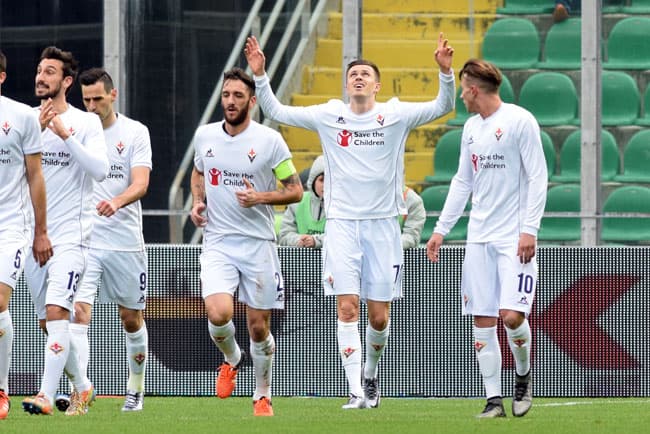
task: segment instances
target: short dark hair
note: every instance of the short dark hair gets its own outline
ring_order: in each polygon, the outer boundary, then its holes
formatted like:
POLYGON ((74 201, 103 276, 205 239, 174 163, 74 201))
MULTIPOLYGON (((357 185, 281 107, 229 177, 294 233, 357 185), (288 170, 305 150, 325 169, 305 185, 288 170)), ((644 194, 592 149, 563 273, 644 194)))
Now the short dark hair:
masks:
POLYGON ((374 71, 376 75, 376 78, 379 83, 380 79, 380 72, 378 67, 375 63, 368 60, 362 59, 358 59, 351 62, 347 65, 346 74, 346 78, 350 69, 355 66, 361 65, 370 66, 374 71))
POLYGON ((253 78, 249 75, 241 68, 237 67, 234 67, 224 73, 223 79, 224 85, 227 80, 237 80, 241 81, 249 88, 251 96, 255 95, 255 82, 253 78))
POLYGON ((6 57, 2 51, 0 51, 0 72, 6 72, 7 63, 6 58, 6 57))
POLYGON ((103 83, 104 88, 107 94, 114 88, 114 84, 112 78, 103 68, 95 67, 84 71, 79 75, 79 81, 82 86, 87 86, 92 85, 98 82, 103 83))
POLYGON ((502 82, 502 74, 497 66, 487 61, 480 59, 468 59, 459 73, 459 79, 466 77, 475 79, 479 82, 479 86, 489 93, 497 93, 502 82))

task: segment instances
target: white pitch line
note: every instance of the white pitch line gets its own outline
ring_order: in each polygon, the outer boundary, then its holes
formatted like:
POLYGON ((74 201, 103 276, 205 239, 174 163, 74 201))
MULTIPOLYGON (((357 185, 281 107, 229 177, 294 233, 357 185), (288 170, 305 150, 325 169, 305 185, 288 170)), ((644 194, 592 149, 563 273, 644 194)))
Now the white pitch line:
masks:
POLYGON ((650 404, 650 400, 634 400, 623 399, 619 400, 610 400, 588 401, 571 401, 567 402, 545 403, 534 404, 535 407, 552 407, 567 406, 590 405, 596 405, 605 404, 609 405, 614 404, 650 404))

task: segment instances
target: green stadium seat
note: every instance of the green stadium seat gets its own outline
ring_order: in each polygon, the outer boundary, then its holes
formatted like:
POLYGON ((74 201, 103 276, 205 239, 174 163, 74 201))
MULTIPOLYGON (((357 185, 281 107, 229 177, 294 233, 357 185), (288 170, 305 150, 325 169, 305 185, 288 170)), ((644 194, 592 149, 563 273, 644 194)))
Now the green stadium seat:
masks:
POLYGON ((553 11, 554 5, 553 1, 543 0, 504 0, 504 7, 497 7, 497 13, 502 14, 535 14, 550 13, 553 11))
MULTIPOLYGON (((564 242, 569 241, 577 241, 581 239, 581 222, 579 217, 543 217, 538 235, 538 239, 542 241, 564 242)), ((581 207, 580 200, 580 184, 561 184, 552 187, 548 190, 545 208, 545 212, 580 212, 581 207)))
POLYGON ((503 69, 524 69, 533 67, 539 62, 540 44, 539 35, 535 26, 530 20, 519 18, 502 18, 494 22, 487 31, 483 39, 482 52, 482 57, 503 69))
MULTIPOLYGON (((613 126, 631 125, 638 121, 640 105, 640 94, 635 80, 628 74, 622 71, 603 71, 602 76, 602 125, 613 126)), ((648 37, 650 40, 650 33, 648 37)))
MULTIPOLYGON (((461 90, 459 86, 457 93, 455 107, 456 113, 455 117, 449 120, 447 124, 451 126, 462 126, 469 117, 470 116, 466 109, 465 105, 460 97, 461 90)), ((499 89, 500 96, 503 102, 514 103, 514 91, 511 82, 505 74, 502 74, 502 83, 499 89)))
POLYGON ((628 14, 650 14, 650 0, 630 0, 630 5, 622 7, 622 12, 628 14))
MULTIPOLYGON (((449 185, 436 185, 425 188, 420 194, 426 211, 442 211, 449 189, 449 185)), ((466 216, 461 216, 454 227, 444 239, 448 241, 458 241, 467 239, 467 226, 469 218, 466 216)), ((426 243, 430 238, 439 216, 427 216, 421 235, 421 242, 426 243)), ((464 210, 469 211, 470 204, 469 200, 464 210)))
POLYGON ((434 159, 433 164, 434 170, 434 174, 425 177, 425 183, 444 183, 449 184, 457 170, 458 166, 462 133, 462 129, 458 128, 448 131, 442 135, 435 146, 434 159))
MULTIPOLYGON (((617 217, 605 217, 603 220, 602 233, 601 237, 603 241, 619 243, 631 242, 638 243, 644 242, 646 243, 650 242, 650 218, 646 217, 631 218, 617 217)), ((609 213, 615 212, 624 213, 650 213, 650 189, 646 187, 633 185, 620 187, 610 193, 603 205, 603 213, 609 213)))
POLYGON ((607 45, 608 61, 603 63, 603 67, 607 69, 650 69, 650 30, 650 17, 633 16, 621 20, 616 23, 612 29, 607 40, 607 45))
POLYGON ((650 168, 650 130, 645 129, 635 133, 630 139, 625 147, 623 157, 623 173, 614 177, 614 180, 620 182, 646 183, 650 183, 650 171, 647 169, 650 168))
POLYGON ((530 111, 534 115, 541 126, 574 125, 580 123, 577 117, 578 109, 578 100, 576 88, 572 81, 567 75, 556 72, 544 71, 533 74, 524 82, 519 95, 519 104, 530 111))
MULTIPOLYGON (((566 183, 575 182, 580 182, 581 164, 581 134, 580 130, 576 130, 565 139, 560 152, 560 174, 551 177, 552 182, 562 182, 566 183)), ((610 181, 615 177, 619 169, 619 154, 617 144, 613 135, 608 131, 603 129, 601 135, 602 147, 601 151, 602 155, 601 178, 604 181, 610 181)))
POLYGON ((556 153, 553 142, 549 134, 542 130, 541 133, 541 139, 543 147, 545 157, 547 165, 547 169, 549 180, 552 175, 556 174, 555 173, 556 163, 556 153))
POLYGON ((570 18, 564 21, 554 24, 547 33, 544 45, 544 61, 539 63, 538 67, 544 69, 581 69, 581 18, 570 18))
POLYGON ((646 126, 650 126, 650 84, 647 84, 643 99, 644 116, 637 119, 635 123, 638 125, 646 126))

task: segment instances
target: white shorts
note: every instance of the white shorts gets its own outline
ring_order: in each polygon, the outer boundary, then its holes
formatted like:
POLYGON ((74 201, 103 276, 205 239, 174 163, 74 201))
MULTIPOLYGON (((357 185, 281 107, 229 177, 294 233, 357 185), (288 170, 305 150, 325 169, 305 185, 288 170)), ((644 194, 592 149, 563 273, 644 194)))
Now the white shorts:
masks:
POLYGON ((275 242, 239 236, 226 236, 204 247, 200 256, 202 296, 204 299, 211 295, 218 293, 227 293, 233 296, 235 292, 239 287, 238 300, 251 308, 268 310, 284 308, 284 284, 275 242))
POLYGON ((522 312, 527 316, 530 312, 535 295, 537 280, 537 267, 536 256, 527 264, 521 264, 520 259, 517 255, 518 241, 509 241, 505 242, 467 243, 463 267, 461 289, 463 315, 498 317, 500 308, 522 312))
POLYGON ((0 261, 0 282, 14 289, 17 281, 20 277, 25 265, 26 255, 32 256, 31 254, 31 250, 27 251, 27 244, 25 241, 13 240, 1 240, 0 261))
POLYGON ((338 295, 351 294, 358 295, 363 301, 367 300, 389 302, 402 296, 402 283, 403 255, 400 234, 400 230, 397 218, 358 220, 327 219, 325 231, 326 235, 323 245, 323 282, 325 295, 338 295))
POLYGON ((74 297, 84 272, 86 249, 78 245, 63 244, 53 247, 54 254, 42 268, 34 259, 32 255, 28 255, 25 267, 25 279, 31 293, 36 313, 39 320, 46 319, 46 305, 58 305, 72 313, 74 297))
POLYGON ((101 286, 99 298, 100 303, 115 303, 126 308, 134 310, 144 310, 146 301, 147 277, 147 257, 145 252, 120 251, 97 249, 88 249, 86 269, 79 289, 75 297, 75 302, 82 302, 92 305, 100 282, 101 286))

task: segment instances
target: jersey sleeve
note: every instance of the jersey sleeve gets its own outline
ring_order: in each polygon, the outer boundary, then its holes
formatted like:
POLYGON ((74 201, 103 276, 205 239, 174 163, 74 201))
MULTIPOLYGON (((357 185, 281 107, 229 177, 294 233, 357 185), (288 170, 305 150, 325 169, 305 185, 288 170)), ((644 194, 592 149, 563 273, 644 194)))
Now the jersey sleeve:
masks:
POLYGON ((540 226, 545 206, 548 177, 547 167, 540 136, 540 129, 534 117, 529 112, 522 122, 521 130, 520 149, 522 163, 528 182, 528 188, 526 210, 526 216, 522 228, 522 232, 536 236, 540 226))
POLYGON ((24 130, 23 142, 22 145, 24 154, 27 155, 39 153, 43 151, 42 139, 39 122, 36 113, 30 110, 26 110, 25 113, 23 130, 24 130))
POLYGON ((102 126, 98 116, 91 114, 86 117, 87 121, 86 127, 84 130, 83 142, 73 135, 72 135, 65 140, 66 145, 84 171, 88 173, 92 178, 99 182, 105 179, 108 174, 109 166, 106 144, 102 126))
POLYGON ((318 125, 317 120, 318 105, 313 106, 301 107, 285 105, 280 102, 275 95, 271 87, 269 77, 266 75, 255 77, 257 98, 264 115, 277 122, 293 126, 300 127, 312 130, 316 130, 318 125))
POLYGON ((425 102, 399 102, 399 111, 409 128, 413 128, 428 123, 445 115, 452 111, 455 105, 455 79, 453 73, 447 74, 439 73, 439 91, 437 97, 433 100, 425 102))
POLYGON ((149 131, 147 127, 141 124, 138 124, 137 132, 134 137, 134 149, 131 161, 131 168, 138 167, 147 167, 152 170, 152 152, 149 131))
POLYGON ((472 191, 473 183, 473 175, 469 148, 464 132, 461 141, 461 149, 457 173, 452 179, 444 206, 433 232, 445 236, 449 233, 463 213, 467 202, 472 191))
POLYGON ((195 133, 193 141, 194 151, 195 149, 194 158, 194 165, 198 171, 202 173, 204 172, 204 168, 202 156, 200 153, 201 151, 201 136, 203 127, 199 127, 195 133))

